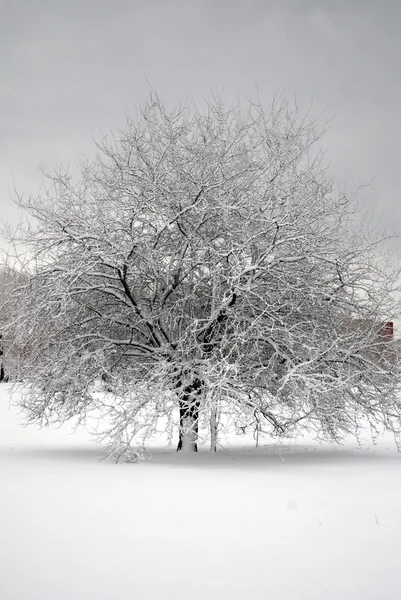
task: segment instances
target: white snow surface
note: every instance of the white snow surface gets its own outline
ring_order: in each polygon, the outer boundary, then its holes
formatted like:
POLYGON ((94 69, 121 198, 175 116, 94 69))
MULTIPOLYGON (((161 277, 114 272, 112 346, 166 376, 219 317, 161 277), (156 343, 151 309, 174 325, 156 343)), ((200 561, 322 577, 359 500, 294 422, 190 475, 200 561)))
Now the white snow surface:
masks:
POLYGON ((68 427, 41 430, 21 427, 22 418, 9 401, 9 385, 0 384, 0 600, 257 600, 399 600, 401 596, 401 461, 391 437, 384 436, 374 448, 367 436, 363 451, 351 440, 343 446, 319 445, 304 438, 283 446, 241 446, 242 438, 236 439, 236 445, 214 455, 205 451, 187 456, 162 447, 155 449, 151 460, 134 464, 116 464, 102 460, 102 451, 93 447, 93 439, 82 429, 72 435, 68 427))

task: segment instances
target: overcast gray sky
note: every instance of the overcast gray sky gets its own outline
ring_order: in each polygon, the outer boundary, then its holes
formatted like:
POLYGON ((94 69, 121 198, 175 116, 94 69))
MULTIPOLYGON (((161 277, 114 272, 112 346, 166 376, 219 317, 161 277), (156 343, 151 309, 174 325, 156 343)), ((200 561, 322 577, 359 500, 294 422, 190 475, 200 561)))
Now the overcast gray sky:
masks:
POLYGON ((74 164, 79 155, 92 152, 91 137, 123 123, 126 111, 133 103, 143 101, 149 91, 146 77, 163 97, 170 101, 206 95, 210 87, 220 86, 228 98, 235 96, 238 88, 252 94, 257 80, 261 97, 268 103, 273 93, 280 87, 289 98, 296 92, 302 103, 308 104, 313 97, 316 113, 325 107, 335 117, 326 140, 334 174, 341 184, 351 186, 374 180, 363 192, 367 208, 374 209, 384 227, 401 229, 401 114, 401 80, 399 34, 401 23, 401 0, 177 0, 168 2, 143 0, 0 0, 0 90, 0 205, 2 218, 13 215, 10 193, 14 178, 20 191, 36 191, 41 179, 40 167, 48 168, 58 162, 74 164))

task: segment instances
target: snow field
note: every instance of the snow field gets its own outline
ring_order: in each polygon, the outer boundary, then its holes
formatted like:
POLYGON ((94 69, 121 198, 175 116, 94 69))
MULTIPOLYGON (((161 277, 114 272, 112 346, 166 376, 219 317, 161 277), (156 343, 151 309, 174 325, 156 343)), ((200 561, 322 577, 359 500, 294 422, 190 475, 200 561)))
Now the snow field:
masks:
POLYGON ((17 410, 9 404, 8 386, 1 385, 0 394, 0 600, 239 600, 244 598, 282 600, 399 600, 401 596, 401 460, 391 439, 384 438, 377 448, 367 442, 364 452, 352 441, 342 447, 320 446, 302 439, 281 448, 241 448, 239 444, 215 455, 203 451, 191 457, 156 448, 150 461, 116 465, 102 460, 102 451, 93 447, 93 440, 82 430, 71 436, 68 428, 37 430, 32 427, 22 428, 17 410))

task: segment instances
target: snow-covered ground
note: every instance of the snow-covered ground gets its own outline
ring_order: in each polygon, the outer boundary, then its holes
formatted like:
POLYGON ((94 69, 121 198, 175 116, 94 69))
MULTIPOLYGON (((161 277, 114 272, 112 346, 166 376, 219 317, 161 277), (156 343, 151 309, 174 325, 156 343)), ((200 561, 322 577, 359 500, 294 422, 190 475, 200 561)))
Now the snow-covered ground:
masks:
POLYGON ((0 385, 0 600, 242 600, 246 598, 265 600, 399 600, 401 596, 401 460, 390 437, 374 448, 367 440, 364 452, 353 441, 342 447, 320 446, 300 440, 283 447, 280 454, 275 447, 233 449, 213 455, 204 451, 189 457, 160 449, 154 452, 152 460, 136 464, 114 464, 101 460, 102 454, 83 430, 70 435, 68 428, 39 431, 32 427, 22 429, 16 409, 9 406, 8 386, 0 385))

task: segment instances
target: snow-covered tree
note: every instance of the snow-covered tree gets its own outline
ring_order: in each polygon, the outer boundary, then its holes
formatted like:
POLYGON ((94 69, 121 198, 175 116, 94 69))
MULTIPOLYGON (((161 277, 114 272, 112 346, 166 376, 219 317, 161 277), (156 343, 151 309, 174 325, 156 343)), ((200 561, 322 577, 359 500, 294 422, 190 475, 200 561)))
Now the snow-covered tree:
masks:
POLYGON ((363 230, 355 217, 356 201, 338 190, 328 173, 318 146, 321 135, 317 123, 280 99, 265 109, 260 101, 248 101, 230 110, 214 95, 202 110, 191 104, 169 111, 154 93, 121 130, 97 142, 98 157, 82 164, 78 181, 59 169, 51 178, 47 192, 18 201, 28 217, 17 241, 27 250, 29 282, 12 296, 19 315, 12 320, 15 341, 23 350, 17 377, 24 382, 23 404, 30 419, 42 424, 97 413, 107 424, 105 433, 118 456, 144 440, 160 426, 171 438, 178 425, 179 449, 197 450, 198 427, 222 419, 238 427, 256 426, 257 431, 281 436, 292 435, 304 428, 313 429, 319 437, 337 441, 346 433, 358 434, 360 425, 383 426, 399 435, 401 411, 397 347, 391 337, 381 335, 384 323, 396 315, 392 292, 396 275, 389 267, 389 257, 379 250, 380 244, 363 230))

